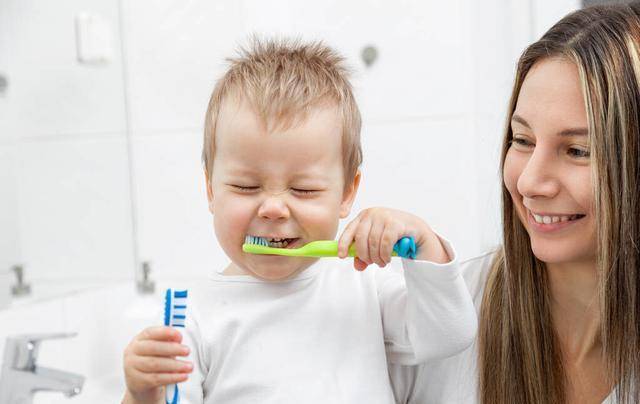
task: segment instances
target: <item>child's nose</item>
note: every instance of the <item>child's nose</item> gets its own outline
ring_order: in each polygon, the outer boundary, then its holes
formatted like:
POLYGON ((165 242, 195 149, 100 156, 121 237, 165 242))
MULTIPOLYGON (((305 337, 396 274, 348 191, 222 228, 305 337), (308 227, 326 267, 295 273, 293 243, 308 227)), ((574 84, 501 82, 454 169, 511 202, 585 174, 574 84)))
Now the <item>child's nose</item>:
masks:
POLYGON ((288 219, 290 215, 288 207, 283 198, 277 195, 272 195, 265 199, 260 206, 258 213, 259 217, 266 219, 273 220, 288 219))

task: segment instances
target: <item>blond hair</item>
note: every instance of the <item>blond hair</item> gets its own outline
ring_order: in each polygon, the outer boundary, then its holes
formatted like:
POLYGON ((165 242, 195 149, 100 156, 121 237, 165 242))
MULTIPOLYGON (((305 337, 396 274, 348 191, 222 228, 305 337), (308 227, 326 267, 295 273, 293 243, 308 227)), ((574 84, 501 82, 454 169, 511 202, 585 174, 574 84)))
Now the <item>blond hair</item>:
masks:
POLYGON ((360 141, 361 117, 348 79, 349 73, 344 63, 344 58, 321 42, 303 43, 297 40, 261 40, 254 37, 249 48, 241 48, 237 57, 228 59, 230 66, 222 78, 218 80, 210 98, 204 124, 204 141, 202 159, 207 178, 211 178, 215 148, 215 137, 216 125, 221 105, 227 97, 234 95, 248 101, 265 124, 288 127, 304 120, 308 112, 314 108, 326 105, 337 106, 342 120, 342 146, 345 187, 349 185, 355 176, 362 161, 362 154, 360 141))
MULTIPOLYGON (((640 403, 640 130, 640 2, 627 5, 589 7, 570 14, 557 23, 538 41, 528 47, 520 58, 510 104, 502 151, 502 167, 512 138, 510 123, 523 81, 533 65, 543 59, 551 57, 562 57, 574 63, 578 68, 587 113, 592 164, 597 240, 598 295, 601 321, 600 330, 608 382, 617 385, 616 396, 620 403, 640 403)), ((502 192, 503 216, 503 247, 495 260, 487 282, 480 313, 479 346, 480 401, 484 403, 533 404, 564 403, 566 395, 566 376, 551 317, 547 274, 545 264, 537 259, 532 252, 528 235, 519 218, 510 195, 503 182, 502 192)))

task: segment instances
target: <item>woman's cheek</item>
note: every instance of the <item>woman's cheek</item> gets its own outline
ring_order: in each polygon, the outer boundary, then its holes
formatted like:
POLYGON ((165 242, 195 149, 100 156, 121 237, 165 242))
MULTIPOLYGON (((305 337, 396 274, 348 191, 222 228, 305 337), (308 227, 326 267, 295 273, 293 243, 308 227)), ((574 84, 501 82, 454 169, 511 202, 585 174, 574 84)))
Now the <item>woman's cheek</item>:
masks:
POLYGON ((517 184, 519 176, 521 171, 519 168, 520 165, 516 157, 511 150, 507 152, 503 169, 503 179, 506 187, 513 199, 518 193, 517 188, 517 184))

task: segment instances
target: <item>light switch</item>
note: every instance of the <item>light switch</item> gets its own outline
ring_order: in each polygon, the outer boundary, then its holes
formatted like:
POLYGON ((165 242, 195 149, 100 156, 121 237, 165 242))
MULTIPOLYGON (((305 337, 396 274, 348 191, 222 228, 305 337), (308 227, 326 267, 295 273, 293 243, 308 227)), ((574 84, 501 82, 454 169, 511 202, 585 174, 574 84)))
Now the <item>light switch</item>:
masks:
POLYGON ((76 33, 76 40, 77 58, 80 63, 95 64, 105 64, 110 62, 113 57, 113 37, 111 28, 108 20, 100 15, 84 12, 77 15, 75 19, 76 33))

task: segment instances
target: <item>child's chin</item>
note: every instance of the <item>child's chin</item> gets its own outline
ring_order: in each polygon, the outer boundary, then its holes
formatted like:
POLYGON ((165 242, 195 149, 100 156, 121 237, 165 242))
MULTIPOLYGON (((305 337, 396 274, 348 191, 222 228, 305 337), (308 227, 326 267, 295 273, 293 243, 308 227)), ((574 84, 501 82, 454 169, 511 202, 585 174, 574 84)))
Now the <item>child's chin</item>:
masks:
POLYGON ((264 270, 254 271, 254 275, 261 279, 269 281, 276 281, 285 280, 294 276, 302 270, 300 269, 296 269, 291 271, 281 271, 283 270, 274 271, 264 270))
POLYGON ((264 280, 273 281, 285 280, 296 275, 310 265, 306 260, 294 259, 287 257, 279 257, 272 262, 263 262, 253 266, 250 271, 257 277, 264 280))

